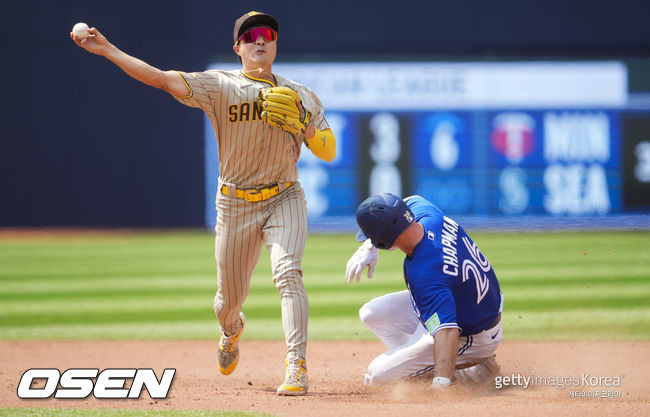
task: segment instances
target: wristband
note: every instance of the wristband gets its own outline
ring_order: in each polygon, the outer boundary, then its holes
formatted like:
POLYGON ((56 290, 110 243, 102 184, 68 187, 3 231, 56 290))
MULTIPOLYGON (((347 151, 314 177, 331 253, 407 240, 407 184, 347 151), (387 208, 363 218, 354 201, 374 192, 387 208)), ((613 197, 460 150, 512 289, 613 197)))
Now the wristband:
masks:
POLYGON ((439 389, 448 387, 451 383, 451 381, 449 378, 443 377, 438 376, 433 378, 432 387, 434 389, 439 389))

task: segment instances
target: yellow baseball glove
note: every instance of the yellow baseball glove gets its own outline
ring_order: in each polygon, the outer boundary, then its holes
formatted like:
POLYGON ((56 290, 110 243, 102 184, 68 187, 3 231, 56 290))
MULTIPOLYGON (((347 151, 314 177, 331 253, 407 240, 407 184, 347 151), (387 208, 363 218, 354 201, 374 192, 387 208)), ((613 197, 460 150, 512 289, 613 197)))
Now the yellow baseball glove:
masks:
POLYGON ((270 125, 281 129, 292 134, 304 133, 311 120, 311 113, 305 110, 303 106, 300 98, 296 91, 288 87, 278 86, 280 87, 270 87, 262 90, 259 95, 259 99, 262 109, 261 117, 263 121, 270 125))

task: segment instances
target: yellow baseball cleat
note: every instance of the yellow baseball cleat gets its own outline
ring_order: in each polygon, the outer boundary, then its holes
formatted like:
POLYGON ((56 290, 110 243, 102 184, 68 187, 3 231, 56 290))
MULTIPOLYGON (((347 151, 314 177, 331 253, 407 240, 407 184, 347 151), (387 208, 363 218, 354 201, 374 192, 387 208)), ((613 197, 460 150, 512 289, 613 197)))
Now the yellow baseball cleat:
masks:
POLYGON ((234 371, 238 363, 239 355, 239 348, 238 343, 243 331, 246 320, 243 312, 240 312, 239 328, 232 336, 226 336, 222 331, 219 343, 218 358, 218 367, 221 374, 228 375, 234 371))
POLYGON ((283 384, 278 387, 277 391, 277 395, 292 396, 299 396, 307 394, 309 386, 305 360, 301 358, 298 362, 290 363, 287 359, 286 363, 285 380, 283 384))

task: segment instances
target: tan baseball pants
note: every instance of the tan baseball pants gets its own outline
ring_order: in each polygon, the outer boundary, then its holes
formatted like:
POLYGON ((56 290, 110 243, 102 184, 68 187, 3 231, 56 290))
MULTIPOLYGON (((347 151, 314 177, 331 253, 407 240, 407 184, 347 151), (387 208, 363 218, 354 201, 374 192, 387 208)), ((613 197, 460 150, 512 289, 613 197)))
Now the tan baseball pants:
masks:
MULTIPOLYGON (((309 308, 308 300, 302 279, 301 263, 307 234, 307 214, 305 196, 300 184, 296 182, 281 193, 265 201, 249 202, 235 197, 234 186, 228 184, 229 196, 218 193, 216 201, 217 215, 215 255, 218 273, 218 290, 214 300, 214 309, 223 330, 227 334, 232 334, 237 330, 239 314, 242 306, 249 292, 251 276, 260 255, 262 244, 265 243, 270 254, 272 268, 273 280, 280 293, 283 326, 288 350, 287 359, 293 361, 306 357, 307 332, 309 308)), ((223 184, 219 182, 219 191, 223 184)))

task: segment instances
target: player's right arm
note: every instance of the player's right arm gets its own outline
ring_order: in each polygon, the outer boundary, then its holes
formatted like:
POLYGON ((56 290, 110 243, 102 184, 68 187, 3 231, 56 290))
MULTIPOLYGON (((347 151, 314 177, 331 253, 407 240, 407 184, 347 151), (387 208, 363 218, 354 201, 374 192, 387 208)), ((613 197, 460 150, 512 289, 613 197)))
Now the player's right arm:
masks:
POLYGON ((458 329, 454 328, 444 328, 437 331, 434 336, 434 388, 441 388, 444 384, 448 385, 455 369, 456 364, 459 335, 458 329), (436 386, 437 378, 443 378, 442 385, 436 386))
POLYGON ((176 71, 163 71, 150 65, 143 61, 127 54, 120 50, 108 41, 95 27, 89 29, 89 37, 82 41, 75 37, 74 34, 70 33, 71 39, 79 46, 91 53, 103 56, 119 67, 126 73, 133 78, 143 83, 167 92, 177 97, 184 97, 191 93, 184 81, 176 71))

